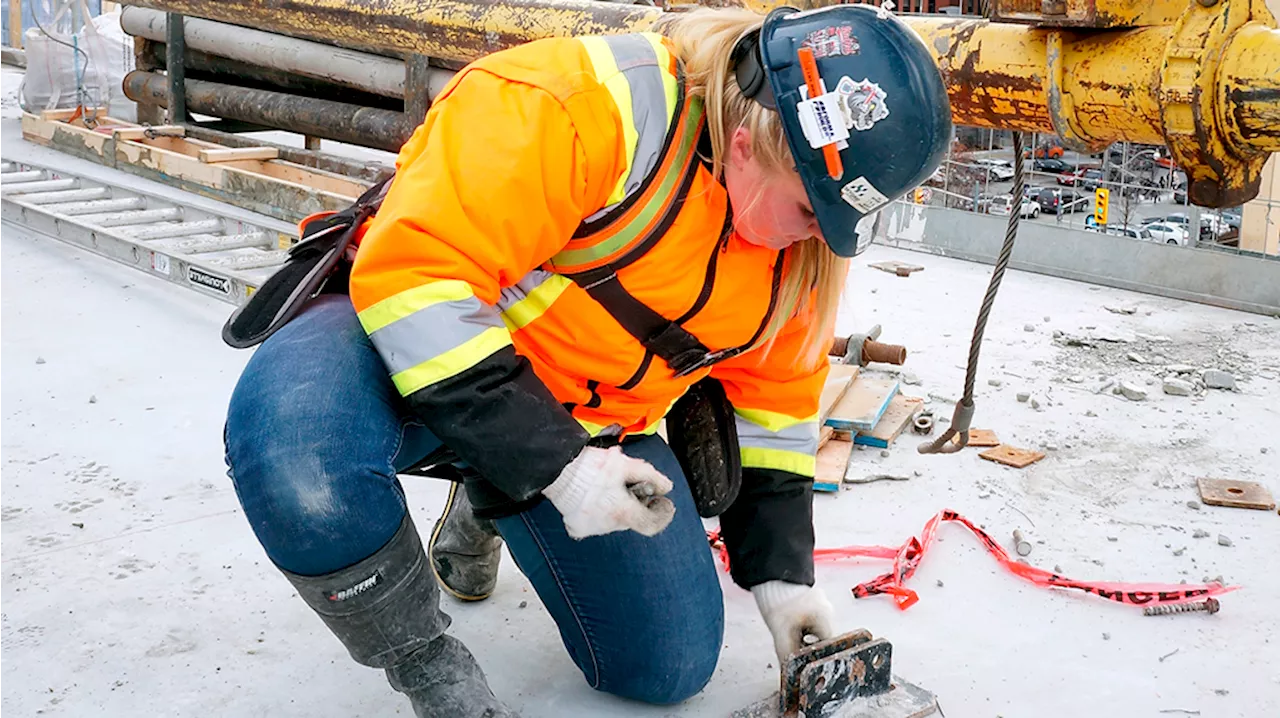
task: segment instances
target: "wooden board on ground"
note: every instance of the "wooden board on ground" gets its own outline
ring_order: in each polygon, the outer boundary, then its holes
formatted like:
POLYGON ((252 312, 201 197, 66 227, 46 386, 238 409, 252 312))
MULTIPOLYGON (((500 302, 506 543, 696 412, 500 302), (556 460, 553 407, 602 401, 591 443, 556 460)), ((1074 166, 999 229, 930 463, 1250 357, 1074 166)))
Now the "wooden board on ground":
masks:
POLYGON ((873 379, 862 375, 854 380, 845 394, 836 405, 825 423, 834 428, 847 431, 872 431, 885 413, 893 397, 898 393, 899 383, 896 379, 873 379))
MULTIPOLYGON (((315 212, 344 210, 372 184, 369 180, 358 179, 281 160, 239 160, 216 163, 200 162, 201 151, 230 149, 219 144, 177 136, 151 136, 144 131, 139 139, 133 139, 141 125, 100 115, 93 128, 86 127, 83 120, 63 121, 24 112, 22 119, 23 139, 145 178, 164 182, 169 185, 289 222, 295 222, 315 212)), ((45 114, 54 118, 70 115, 61 110, 45 114)))
MULTIPOLYGON (((994 431, 985 429, 970 429, 967 447, 997 447, 1001 443, 994 431)), ((958 437, 954 440, 958 442, 958 437)))
POLYGON ((853 448, 853 443, 845 441, 830 441, 817 451, 814 485, 815 491, 834 492, 839 490, 845 474, 853 448))
POLYGON ((1016 468, 1023 468, 1044 458, 1045 453, 1037 451, 1024 449, 1002 444, 978 454, 982 458, 1016 468))
POLYGON ((863 445, 887 449, 910 423, 915 415, 923 405, 923 399, 896 394, 892 398, 888 407, 879 421, 870 432, 859 432, 853 439, 855 444, 863 445))
POLYGON ((837 403, 845 394, 852 381, 857 377, 861 367, 856 365, 832 364, 829 371, 820 399, 820 423, 824 423, 837 403))
POLYGON ((868 266, 899 276, 908 277, 913 273, 917 271, 922 271, 926 268, 922 266, 900 262, 895 260, 872 263, 868 266))
POLYGON ((1268 510, 1273 510, 1277 506, 1268 490, 1256 482, 1240 480, 1201 478, 1197 480, 1201 501, 1206 504, 1226 507, 1268 510))

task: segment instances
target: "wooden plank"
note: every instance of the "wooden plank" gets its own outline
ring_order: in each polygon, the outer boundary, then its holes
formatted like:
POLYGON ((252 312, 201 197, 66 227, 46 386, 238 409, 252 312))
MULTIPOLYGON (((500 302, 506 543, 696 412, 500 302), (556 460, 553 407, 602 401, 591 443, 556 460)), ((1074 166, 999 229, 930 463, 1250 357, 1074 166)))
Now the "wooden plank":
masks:
MULTIPOLYGON (((23 136, 27 140, 143 177, 168 183, 174 186, 289 222, 295 222, 318 211, 339 211, 349 206, 369 185, 345 176, 293 164, 283 160, 206 163, 198 161, 199 151, 206 149, 220 149, 221 145, 176 137, 159 137, 141 140, 117 140, 111 135, 116 127, 95 132, 77 124, 44 120, 38 115, 24 113, 22 118, 23 136), (282 180, 271 173, 246 169, 240 164, 276 169, 283 168, 295 173, 299 181, 282 180), (349 192, 338 193, 328 188, 336 186, 350 188, 349 192)), ((106 118, 99 125, 118 125, 122 128, 135 128, 139 125, 106 118)))
POLYGON ((894 396, 898 393, 899 383, 896 379, 872 379, 860 375, 852 384, 832 411, 825 424, 837 429, 849 431, 872 431, 884 414, 894 396))
POLYGON ((923 399, 896 394, 892 398, 888 407, 881 418, 869 432, 859 432, 852 441, 856 444, 881 448, 888 448, 910 423, 915 415, 923 406, 923 399))
POLYGON ((1200 478, 1197 481, 1201 499, 1205 504, 1235 508, 1270 510, 1274 509, 1276 505, 1269 491, 1259 483, 1241 480, 1200 478))
POLYGON ((967 446, 972 447, 995 447, 1001 444, 994 431, 983 429, 970 429, 967 446))
POLYGON ((267 160, 276 159, 279 154, 277 149, 268 147, 250 147, 248 148, 236 148, 208 149, 200 151, 198 157, 201 162, 210 163, 251 160, 267 160))
POLYGON ((1044 458, 1045 454, 1039 451, 1029 450, 1002 444, 979 454, 981 458, 1010 466, 1016 468, 1023 468, 1044 458))
POLYGON ((860 367, 856 365, 832 364, 829 371, 820 400, 820 423, 825 423, 836 404, 845 394, 852 381, 857 377, 860 367))
POLYGON ((105 117, 106 113, 105 108, 70 108, 66 109, 44 110, 40 112, 40 119, 47 121, 58 122, 66 122, 70 121, 72 117, 82 116, 94 118, 105 117))
POLYGON ((17 0, 9 0, 8 6, 9 14, 8 22, 9 30, 9 46, 13 48, 20 48, 23 46, 22 27, 22 3, 17 0))
POLYGON ((816 459, 816 467, 814 483, 814 491, 834 492, 839 490, 845 474, 853 448, 853 443, 844 441, 830 441, 818 451, 816 459))
POLYGON ((160 136, 185 137, 185 127, 174 125, 162 125, 149 127, 133 126, 112 128, 112 135, 117 140, 132 140, 136 141, 160 136))

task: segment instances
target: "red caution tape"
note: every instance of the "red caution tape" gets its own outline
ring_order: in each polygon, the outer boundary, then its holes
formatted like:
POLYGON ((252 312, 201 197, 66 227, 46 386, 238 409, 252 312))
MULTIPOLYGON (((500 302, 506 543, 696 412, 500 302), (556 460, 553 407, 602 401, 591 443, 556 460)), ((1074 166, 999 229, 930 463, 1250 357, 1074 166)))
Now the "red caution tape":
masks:
MULTIPOLYGON (((855 586, 852 590, 855 599, 880 594, 890 594, 900 609, 905 610, 919 600, 918 594, 903 584, 912 576, 933 540, 940 522, 951 521, 961 523, 976 535, 996 559, 1013 574, 1040 586, 1076 589, 1122 604, 1138 606, 1184 603, 1237 590, 1240 586, 1227 586, 1217 582, 1200 585, 1172 584, 1149 584, 1079 581, 1021 563, 1013 559, 1002 546, 970 521, 954 511, 947 509, 932 517, 924 527, 921 537, 911 537, 899 548, 879 546, 854 546, 814 550, 815 561, 835 561, 852 558, 870 558, 893 559, 893 570, 874 579, 855 586)), ((717 531, 708 532, 709 541, 727 570, 729 563, 728 553, 717 531)))

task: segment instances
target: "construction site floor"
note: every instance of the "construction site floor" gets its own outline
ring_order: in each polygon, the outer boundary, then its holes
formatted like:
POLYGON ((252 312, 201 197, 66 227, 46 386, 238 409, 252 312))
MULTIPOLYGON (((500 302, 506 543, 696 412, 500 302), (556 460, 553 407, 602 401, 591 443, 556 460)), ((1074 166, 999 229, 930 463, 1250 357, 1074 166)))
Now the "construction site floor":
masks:
MULTIPOLYGON (((1011 271, 992 314, 978 382, 976 426, 994 430, 1006 443, 1045 451, 1046 459, 1021 470, 983 461, 973 448, 952 456, 921 456, 909 434, 888 449, 855 449, 848 477, 893 473, 909 479, 860 485, 814 498, 818 546, 899 545, 942 508, 955 508, 1009 547, 1011 530, 1020 527, 1035 546, 1027 561, 1077 579, 1179 583, 1219 577, 1244 588, 1223 597, 1221 613, 1157 617, 1093 596, 1032 586, 1007 572, 962 528, 946 524, 910 585, 920 593, 920 603, 903 612, 884 596, 854 600, 849 588, 888 570, 885 560, 820 565, 816 576, 837 609, 837 629, 866 628, 894 643, 894 672, 935 693, 948 718, 1082 715, 1252 717, 1280 715, 1280 572, 1275 571, 1280 522, 1276 512, 1198 506, 1197 477, 1251 479, 1280 496, 1280 320, 1011 271), (1168 363, 1228 369, 1239 389, 1185 397, 1164 394, 1158 378, 1168 363), (1101 388, 1115 378, 1146 390, 1149 398, 1135 402, 1101 388), (1053 333, 1124 340, 1069 347, 1053 333)), ((355 665, 267 561, 240 512, 223 464, 221 429, 228 396, 249 354, 225 348, 218 332, 231 307, 6 223, 0 245, 3 390, 2 523, 3 713, 16 716, 379 716, 412 714, 378 672, 355 665)), ((495 692, 526 716, 722 716, 776 688, 776 660, 751 596, 722 577, 728 624, 719 669, 703 693, 679 706, 651 708, 592 692, 562 649, 554 624, 508 556, 496 592, 481 604, 446 603, 455 634, 475 652, 495 692)), ((987 266, 874 247, 855 261, 837 330, 847 334, 882 323, 885 340, 909 347, 907 393, 927 397, 938 416, 948 416, 961 387, 973 319, 991 270, 987 266), (906 279, 872 269, 867 263, 893 259, 926 268, 906 279)), ((53 164, 180 197, 171 189, 26 145, 8 106, 3 121, 3 158, 53 164)), ((409 505, 420 528, 433 525, 447 486, 428 480, 405 480, 409 505)))

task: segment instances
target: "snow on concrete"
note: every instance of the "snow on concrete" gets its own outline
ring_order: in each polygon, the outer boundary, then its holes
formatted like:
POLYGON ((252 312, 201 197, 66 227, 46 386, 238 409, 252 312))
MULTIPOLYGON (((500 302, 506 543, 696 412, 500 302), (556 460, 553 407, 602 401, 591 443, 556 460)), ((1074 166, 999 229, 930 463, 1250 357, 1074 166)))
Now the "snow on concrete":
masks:
MULTIPOLYGON (((1029 562, 1080 579, 1179 582, 1219 576, 1246 588, 1223 598, 1221 613, 1155 618, 1090 596, 1039 589, 1006 574, 960 527, 946 526, 912 583, 922 600, 904 612, 882 597, 854 601, 848 589, 888 568, 878 560, 819 566, 818 579, 837 608, 839 630, 864 627, 893 641, 896 672, 937 694, 948 716, 1168 715, 1265 716, 1280 714, 1276 554, 1280 525, 1276 512, 1188 506, 1198 476, 1253 479, 1280 496, 1280 414, 1280 320, 1010 271, 988 327, 978 384, 976 427, 994 429, 1006 443, 1047 451, 1047 458, 1021 471, 985 462, 972 450, 948 457, 920 456, 915 435, 903 436, 884 458, 877 449, 854 451, 849 475, 920 472, 909 481, 866 484, 814 499, 819 545, 899 544, 942 507, 956 508, 1008 546, 1017 527, 1035 544, 1029 562), (1181 364, 1232 372, 1238 391, 1203 389, 1188 398, 1162 393, 1163 367, 1181 364), (1134 403, 1104 387, 1114 379, 1148 388, 1148 400, 1134 403), (1127 339, 1068 347, 1068 337, 1127 339), (1229 536, 1232 547, 1192 535, 1229 536), (1135 306, 1134 314, 1109 313, 1107 306, 1135 306), (1028 391, 1040 408, 1015 399, 1028 391)), ((19 716, 410 715, 408 706, 375 671, 355 665, 265 559, 243 519, 223 465, 220 432, 227 398, 248 355, 222 346, 217 333, 230 307, 6 223, 1 244, 3 410, 0 550, 2 561, 3 710, 19 716)), ((728 625, 721 665, 705 693, 680 706, 647 708, 590 691, 560 646, 555 627, 509 559, 492 599, 473 606, 447 601, 456 634, 474 650, 498 694, 527 716, 719 716, 764 696, 776 686, 776 661, 751 597, 724 580, 728 625)), ((856 260, 838 329, 845 333, 883 324, 883 339, 909 347, 908 367, 923 383, 904 388, 916 396, 959 397, 972 321, 991 269, 979 265, 878 247, 856 260), (894 259, 927 268, 905 279, 870 269, 868 262, 894 259)), ((430 527, 442 507, 445 486, 429 480, 407 480, 408 498, 418 526, 430 527)), ((20 142, 12 119, 3 121, 5 159, 55 161, 68 171, 86 166, 20 142)), ((94 170, 140 187, 154 184, 95 166, 94 170)), ((935 399, 928 405, 945 418, 951 405, 935 399)))

